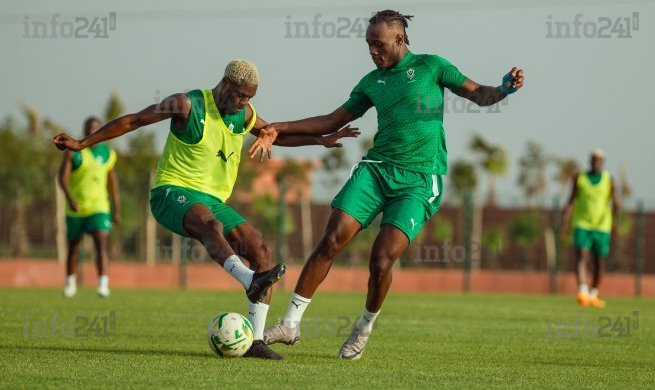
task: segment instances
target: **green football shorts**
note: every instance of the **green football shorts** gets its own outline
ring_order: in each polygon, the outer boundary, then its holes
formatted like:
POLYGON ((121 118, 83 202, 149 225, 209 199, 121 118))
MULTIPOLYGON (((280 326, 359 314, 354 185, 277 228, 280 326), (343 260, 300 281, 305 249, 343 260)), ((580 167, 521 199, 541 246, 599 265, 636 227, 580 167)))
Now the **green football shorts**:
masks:
POLYGON ((358 221, 364 229, 372 222, 379 213, 383 212, 382 225, 387 224, 392 225, 399 229, 407 236, 410 241, 414 239, 428 220, 438 211, 442 197, 442 176, 411 171, 383 162, 364 159, 354 165, 350 178, 332 202, 332 207, 346 212, 358 221))
POLYGON ((110 232, 112 228, 111 214, 107 213, 96 213, 85 217, 71 216, 66 216, 67 236, 68 241, 75 241, 81 238, 84 233, 91 233, 102 230, 110 232))
POLYGON ((600 257, 605 257, 609 254, 610 242, 610 233, 579 228, 574 228, 574 247, 577 249, 586 249, 597 254, 600 257))
POLYGON ((227 236, 231 230, 246 220, 231 207, 222 202, 219 198, 213 196, 202 192, 187 188, 169 185, 164 185, 152 189, 150 193, 150 203, 152 214, 158 222, 167 229, 182 236, 188 236, 183 227, 185 214, 191 207, 197 204, 203 204, 210 210, 217 220, 223 224, 223 235, 227 236))

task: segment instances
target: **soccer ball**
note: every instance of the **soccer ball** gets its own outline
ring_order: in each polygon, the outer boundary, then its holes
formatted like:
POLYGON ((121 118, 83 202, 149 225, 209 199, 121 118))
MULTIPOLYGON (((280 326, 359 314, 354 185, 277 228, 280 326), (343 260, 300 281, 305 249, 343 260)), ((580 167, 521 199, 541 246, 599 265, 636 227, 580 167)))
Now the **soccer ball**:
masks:
POLYGON ((228 312, 224 312, 215 316, 210 322, 208 330, 208 342, 212 350, 220 356, 227 357, 239 357, 244 355, 252 345, 253 339, 253 329, 249 320, 239 313, 228 312))

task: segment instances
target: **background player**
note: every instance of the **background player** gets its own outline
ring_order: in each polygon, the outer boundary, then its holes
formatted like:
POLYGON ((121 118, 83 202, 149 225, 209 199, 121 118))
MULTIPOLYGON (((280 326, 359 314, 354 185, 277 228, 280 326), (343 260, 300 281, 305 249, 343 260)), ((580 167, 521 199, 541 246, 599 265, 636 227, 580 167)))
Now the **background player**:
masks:
MULTIPOLYGON (((114 168, 116 161, 116 152, 104 143, 99 143, 90 148, 73 152, 67 150, 64 154, 58 177, 60 186, 66 196, 66 218, 68 249, 66 272, 66 285, 63 293, 65 297, 74 297, 77 292, 76 280, 79 248, 84 233, 90 234, 93 239, 97 270, 99 279, 97 292, 100 297, 108 297, 110 293, 107 273, 108 263, 107 247, 112 224, 117 225, 120 220, 120 199, 118 181, 114 168)), ((101 127, 99 118, 91 116, 84 121, 84 133, 87 138, 101 127)))
MULTIPOLYGON (((573 235, 576 260, 576 274, 579 290, 577 296, 577 302, 584 306, 605 307, 606 303, 600 298, 598 289, 604 265, 604 259, 608 256, 610 245, 610 235, 613 225, 613 218, 619 214, 620 204, 615 191, 614 182, 609 172, 604 170, 605 153, 599 149, 591 153, 589 171, 574 176, 571 195, 563 213, 561 235, 565 236, 572 215, 574 231, 573 235), (590 265, 593 271, 592 276, 591 291, 588 287, 586 275, 590 265)), ((614 229, 615 235, 619 229, 614 229)))

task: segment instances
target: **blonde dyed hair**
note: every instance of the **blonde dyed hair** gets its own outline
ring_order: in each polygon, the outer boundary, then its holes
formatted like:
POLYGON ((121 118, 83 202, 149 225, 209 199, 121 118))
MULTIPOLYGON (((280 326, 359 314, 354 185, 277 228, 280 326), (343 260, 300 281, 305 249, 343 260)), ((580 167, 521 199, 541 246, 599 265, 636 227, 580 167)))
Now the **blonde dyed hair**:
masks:
POLYGON ((258 85, 259 81, 259 76, 257 68, 255 64, 250 61, 243 59, 236 59, 230 62, 229 62, 225 69, 224 77, 236 83, 240 83, 244 81, 248 83, 258 85))

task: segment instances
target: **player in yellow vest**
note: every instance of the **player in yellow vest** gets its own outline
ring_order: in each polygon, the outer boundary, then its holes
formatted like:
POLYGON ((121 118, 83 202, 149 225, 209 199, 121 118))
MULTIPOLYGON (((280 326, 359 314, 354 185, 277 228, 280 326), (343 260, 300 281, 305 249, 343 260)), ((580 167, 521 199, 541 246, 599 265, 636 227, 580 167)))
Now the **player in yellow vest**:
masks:
MULTIPOLYGON (((155 183, 151 191, 150 202, 152 213, 161 225, 178 234, 195 238, 203 243, 211 257, 244 286, 249 300, 248 317, 253 326, 255 342, 245 356, 281 360, 281 356, 270 349, 262 342, 264 326, 270 300, 270 286, 280 279, 285 270, 283 264, 273 265, 270 250, 256 230, 232 208, 225 203, 232 191, 236 178, 244 138, 247 133, 260 134, 268 123, 258 116, 249 101, 255 96, 260 78, 254 64, 246 60, 238 59, 229 63, 221 80, 215 88, 175 94, 134 114, 126 115, 108 123, 96 133, 78 142, 65 134, 56 135, 53 141, 59 149, 80 150, 162 120, 170 119, 170 129, 164 150, 158 164, 155 183), (243 264, 238 255, 245 257, 249 261, 250 269, 243 264)), ((356 128, 346 127, 329 135, 290 135, 277 138, 276 146, 323 145, 327 147, 341 146, 337 141, 343 137, 354 137, 359 134, 356 128)))
MULTIPOLYGON (((67 275, 66 286, 63 292, 65 297, 73 297, 77 294, 76 280, 79 246, 84 233, 88 233, 93 237, 99 281, 97 292, 101 297, 108 297, 110 293, 107 272, 108 265, 107 246, 112 224, 118 224, 120 217, 120 200, 118 188, 118 182, 114 169, 116 161, 116 152, 105 144, 100 143, 90 148, 74 152, 66 151, 59 172, 59 183, 66 197, 66 217, 68 248, 67 265, 66 269, 67 275)), ((91 135, 100 128, 100 120, 95 117, 88 117, 84 123, 84 131, 86 136, 91 135)))
POLYGON ((603 170, 605 155, 603 151, 595 150, 591 155, 589 171, 574 176, 571 195, 563 214, 561 234, 563 238, 572 217, 574 244, 576 256, 576 273, 579 290, 577 296, 577 302, 584 306, 605 307, 606 303, 597 295, 603 267, 603 260, 609 254, 610 236, 613 226, 613 218, 619 211, 620 205, 615 193, 614 183, 609 172, 603 170), (590 261, 593 269, 591 291, 588 286, 586 276, 590 261))

